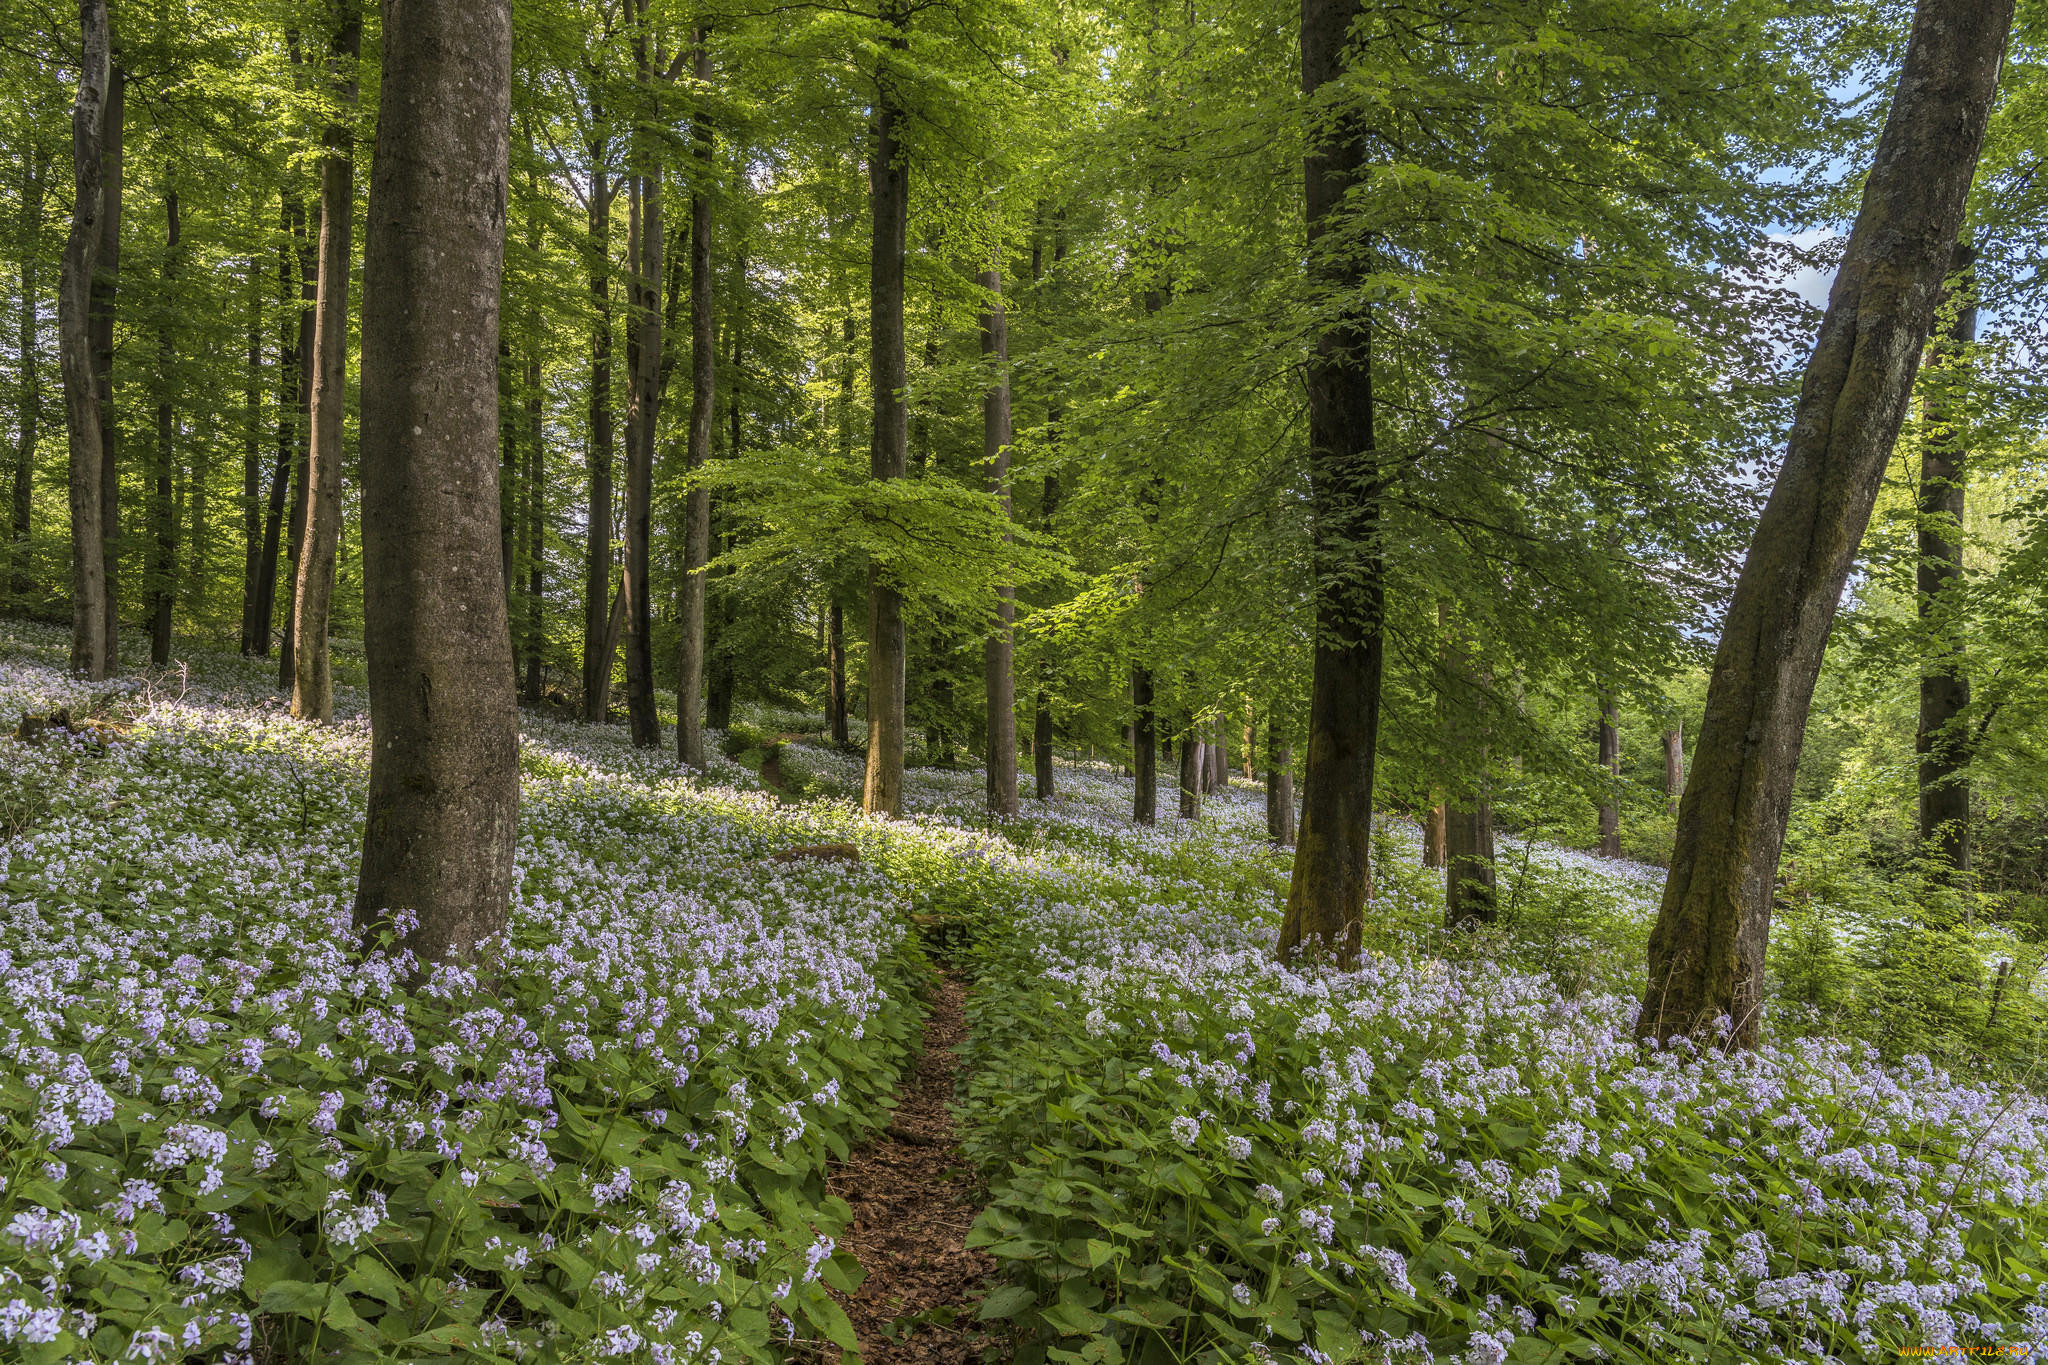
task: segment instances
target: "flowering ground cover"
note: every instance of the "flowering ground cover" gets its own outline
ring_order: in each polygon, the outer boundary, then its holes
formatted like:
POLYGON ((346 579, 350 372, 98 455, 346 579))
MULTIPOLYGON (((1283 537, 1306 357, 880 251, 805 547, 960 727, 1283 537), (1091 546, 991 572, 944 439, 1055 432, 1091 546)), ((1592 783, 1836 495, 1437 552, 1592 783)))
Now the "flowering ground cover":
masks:
POLYGON ((261 682, 236 660, 211 660, 195 685, 89 691, 63 679, 55 640, 15 628, 0 670, 0 714, 98 711, 120 728, 6 749, 7 840, 0 864, 0 1355, 24 1360, 335 1357, 774 1359, 784 1338, 852 1340, 826 1284, 849 1285, 858 1271, 832 1241, 847 1209, 824 1192, 824 1165, 882 1120, 916 1025, 924 966, 889 878, 860 866, 764 861, 785 838, 766 797, 722 783, 694 789, 612 732, 529 721, 512 941, 487 980, 446 973, 410 990, 405 962, 382 953, 356 960, 347 923, 364 796, 367 728, 358 714, 323 732, 250 704, 261 682))
POLYGON ((632 751, 619 729, 525 719, 519 880, 509 945, 485 977, 445 973, 414 989, 403 959, 355 955, 347 922, 362 812, 367 731, 355 693, 326 731, 281 716, 262 667, 203 655, 191 675, 87 688, 64 678, 59 637, 0 627, 0 720, 63 709, 103 723, 0 744, 0 1357, 30 1360, 805 1360, 854 1342, 833 1290, 859 1279, 825 1171, 883 1123, 918 1036, 929 936, 958 948, 971 981, 956 1119, 987 1202, 971 1236, 1003 1269, 973 1313, 1027 1360, 1888 1361, 1904 1346, 2048 1344, 2048 1108, 2035 1096, 1781 1030, 1756 1054, 1645 1053, 1633 1041, 1631 984, 1656 872, 1503 841, 1504 930, 1482 938, 1441 933, 1436 886, 1401 826, 1383 828, 1367 960, 1356 973, 1281 969, 1271 955, 1288 859, 1265 845, 1261 793, 1240 786, 1210 799, 1200 820, 1131 827, 1127 779, 1107 764, 1061 764, 1061 796, 991 828, 978 770, 913 770, 908 820, 867 822, 844 792, 858 761, 810 740, 781 742, 782 773, 810 799, 786 804, 734 763, 685 781, 665 753, 632 751), (779 847, 853 840, 866 862, 772 861, 779 847))

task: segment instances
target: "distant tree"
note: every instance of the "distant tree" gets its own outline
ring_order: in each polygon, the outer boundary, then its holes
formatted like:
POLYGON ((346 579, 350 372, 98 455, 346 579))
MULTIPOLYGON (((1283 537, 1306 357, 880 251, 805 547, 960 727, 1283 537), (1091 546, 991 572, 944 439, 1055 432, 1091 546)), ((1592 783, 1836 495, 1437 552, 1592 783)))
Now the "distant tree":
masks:
POLYGON ((320 213, 309 440, 305 494, 307 513, 299 556, 294 611, 292 715, 321 723, 332 718, 333 692, 328 634, 341 529, 342 439, 346 400, 349 277, 353 244, 354 198, 353 109, 357 94, 362 17, 359 0, 334 0, 328 53, 332 108, 323 136, 320 213))

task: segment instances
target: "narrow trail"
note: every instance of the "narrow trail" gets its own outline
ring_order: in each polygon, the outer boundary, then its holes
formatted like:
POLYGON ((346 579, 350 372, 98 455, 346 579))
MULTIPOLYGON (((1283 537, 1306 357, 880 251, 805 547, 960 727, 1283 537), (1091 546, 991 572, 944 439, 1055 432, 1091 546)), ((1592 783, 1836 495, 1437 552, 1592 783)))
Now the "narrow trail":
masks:
POLYGON ((829 1176, 831 1190, 852 1205, 854 1220, 840 1244, 856 1254, 868 1277, 845 1304, 867 1365, 980 1365, 985 1349, 999 1342, 977 1322, 972 1309, 996 1263, 984 1253, 963 1246, 976 1212, 973 1183, 961 1166, 954 1125, 947 1106, 953 1097, 957 1059, 952 1051, 966 1036, 963 982, 948 972, 933 994, 920 1054, 903 1083, 894 1117, 876 1140, 856 1151, 829 1176))

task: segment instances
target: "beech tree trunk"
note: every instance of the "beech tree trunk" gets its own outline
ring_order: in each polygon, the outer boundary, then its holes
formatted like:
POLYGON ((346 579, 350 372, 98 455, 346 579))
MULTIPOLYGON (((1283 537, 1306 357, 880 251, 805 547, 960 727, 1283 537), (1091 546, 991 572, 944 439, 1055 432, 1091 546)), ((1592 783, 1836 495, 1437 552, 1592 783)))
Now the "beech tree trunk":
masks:
POLYGON ((330 77, 341 118, 325 127, 321 176, 321 205, 312 351, 313 363, 305 501, 307 510, 298 564, 293 622, 291 714, 322 724, 332 720, 333 690, 328 634, 341 527, 341 492, 344 468, 342 441, 346 399, 349 282, 353 223, 353 129, 347 113, 356 103, 362 18, 358 0, 340 0, 330 44, 330 77))
MULTIPOLYGON (((282 541, 284 512, 289 495, 295 448, 295 429, 301 368, 298 344, 299 329, 297 317, 289 317, 281 324, 274 457, 264 522, 263 545, 257 572, 258 603, 252 615, 256 633, 256 654, 267 658, 271 651, 271 629, 274 618, 278 557, 282 541)), ((280 301, 288 305, 293 297, 293 252, 288 243, 280 246, 278 280, 280 301)), ((292 203, 286 198, 281 199, 280 219, 285 235, 291 233, 292 203)))
MULTIPOLYGON (((878 480, 901 478, 907 474, 907 373, 903 315, 909 164, 898 134, 904 115, 899 105, 891 64, 907 45, 906 16, 892 4, 886 12, 892 27, 882 69, 877 72, 877 94, 870 163, 872 222, 870 298, 870 366, 874 416, 871 439, 871 476, 878 480)), ((880 565, 869 566, 868 698, 868 745, 862 807, 867 814, 901 815, 905 742, 906 639, 901 592, 880 565)))
POLYGON ((1214 724, 1215 738, 1210 750, 1211 776, 1210 787, 1212 791, 1229 789, 1230 773, 1228 739, 1229 721, 1220 717, 1214 724))
POLYGON ((1291 746, 1282 740, 1279 726, 1269 720, 1266 736, 1266 820, 1269 840, 1278 847, 1292 846, 1295 839, 1295 808, 1293 787, 1291 746))
MULTIPOLYGON (((1358 958, 1364 904, 1369 895, 1373 784, 1384 656, 1384 560, 1380 505, 1384 484, 1375 447, 1371 317, 1355 286, 1368 265, 1337 223, 1344 199, 1366 176, 1364 138, 1339 103, 1305 156, 1308 270, 1320 304, 1339 311, 1325 322, 1308 365, 1310 494, 1316 598, 1316 628, 1304 798, 1296 858, 1278 946, 1282 961, 1316 957, 1349 967, 1358 958)), ((1301 0, 1302 91, 1313 108, 1329 102, 1323 87, 1338 83, 1359 0, 1301 0)))
POLYGON ((1154 680, 1149 668, 1133 667, 1131 674, 1131 687, 1134 710, 1134 718, 1131 730, 1132 764, 1135 781, 1133 804, 1134 823, 1149 825, 1156 823, 1157 801, 1157 748, 1154 680))
POLYGON ((93 291, 104 219, 103 143, 110 80, 110 43, 105 0, 79 0, 82 58, 72 117, 74 205, 60 270, 59 315, 60 365, 65 395, 69 456, 69 497, 71 518, 73 635, 69 667, 74 674, 94 681, 106 678, 110 666, 104 627, 107 591, 101 492, 104 446, 93 330, 93 291))
POLYGON ((1620 858, 1621 852, 1618 794, 1620 759, 1617 703, 1611 693, 1602 693, 1597 731, 1597 761, 1608 773, 1604 799, 1598 805, 1599 852, 1602 857, 1620 858))
POLYGON ((1764 963, 1776 877, 1805 721, 1831 626, 1906 409, 1915 367, 1931 326, 1984 136, 2013 15, 2012 0, 1961 5, 1921 0, 1898 84, 1796 408, 1787 451, 1731 600, 1716 653, 1705 712, 1677 822, 1673 861, 1648 951, 1648 981, 1636 1031, 1650 1039, 1686 1035, 1711 1042, 1726 1018, 1731 1046, 1754 1046, 1759 1033, 1764 963))
POLYGON ((831 738, 835 744, 843 746, 850 742, 848 727, 843 608, 835 596, 829 606, 827 647, 828 667, 827 718, 831 738))
POLYGON ((1445 675, 1443 715, 1445 748, 1449 756, 1450 788, 1443 806, 1446 921, 1452 929, 1493 922, 1497 917, 1493 822, 1487 776, 1487 733, 1484 684, 1476 643, 1464 625, 1454 620, 1443 601, 1438 602, 1445 675))
POLYGON ((1422 862, 1426 868, 1443 868, 1446 861, 1447 815, 1446 806, 1442 801, 1438 801, 1426 810, 1423 821, 1422 862))
POLYGON ((290 694, 296 687, 297 587, 307 525, 313 392, 316 380, 316 333, 319 289, 319 224, 308 224, 302 203, 294 213, 294 234, 298 240, 300 307, 296 315, 298 373, 296 379, 297 402, 295 455, 288 535, 284 542, 286 558, 286 599, 279 660, 278 689, 290 694))
MULTIPOLYGON (((176 353, 169 319, 173 310, 164 307, 158 331, 158 383, 153 497, 150 508, 151 550, 147 575, 152 665, 160 667, 170 663, 176 596, 176 565, 178 514, 175 499, 176 465, 174 392, 176 353)), ((164 261, 159 276, 166 293, 176 277, 181 235, 181 217, 178 193, 174 187, 165 193, 166 232, 164 261)))
MULTIPOLYGON (((1917 611, 1936 649, 1935 662, 1921 674, 1916 738, 1919 836, 1928 851, 1959 872, 1970 866, 1970 741, 1960 718, 1969 706, 1972 683, 1959 660, 1965 645, 1958 603, 1963 574, 1963 535, 1968 474, 1967 452, 1939 402, 1929 404, 1930 437, 1923 451, 1918 490, 1917 611)), ((1966 348, 1976 340, 1977 309, 1974 294, 1974 247, 1966 238, 1956 243, 1950 272, 1957 280, 1956 314, 1950 330, 1931 358, 1938 367, 1954 370, 1968 363, 1966 348)))
POLYGON ((263 533, 264 527, 260 424, 262 363, 261 296, 257 262, 252 256, 249 268, 249 309, 247 322, 243 446, 243 528, 244 550, 240 653, 246 657, 266 652, 258 637, 267 635, 267 622, 259 628, 256 614, 262 599, 259 576, 263 558, 263 533))
POLYGON ((537 348, 529 353, 526 370, 526 443, 528 452, 525 487, 526 499, 527 596, 525 604, 526 651, 524 689, 525 701, 537 705, 543 700, 545 675, 546 491, 547 472, 544 415, 543 370, 537 348))
POLYGON ((508 162, 511 44, 510 0, 385 0, 381 90, 366 233, 362 330, 362 453, 366 639, 373 736, 368 808, 354 922, 367 935, 398 911, 417 915, 416 925, 400 924, 400 941, 425 963, 472 959, 504 926, 512 882, 519 794, 517 721, 498 530, 496 353, 508 162))
MULTIPOLYGON (((709 187, 714 171, 714 134, 707 115, 697 115, 694 140, 697 175, 691 191, 690 286, 692 401, 686 461, 693 474, 702 470, 710 456, 716 412, 716 346, 712 256, 713 206, 709 187)), ((711 522, 709 489, 692 486, 685 499, 684 579, 681 590, 681 642, 678 669, 678 760, 685 765, 700 768, 706 763, 700 695, 703 689, 707 641, 706 616, 708 583, 705 568, 710 558, 711 522)), ((703 30, 697 31, 693 73, 701 84, 710 81, 711 67, 703 30)))
POLYGON ((42 250, 42 220, 50 155, 39 140, 22 161, 20 191, 20 276, 17 401, 19 420, 11 483, 10 550, 10 586, 17 603, 24 603, 33 590, 30 560, 33 505, 33 477, 42 417, 39 366, 39 299, 41 287, 39 261, 42 250))
MULTIPOLYGON (((589 228, 591 256, 589 287, 593 307, 589 407, 588 491, 584 595, 585 612, 582 673, 584 720, 596 724, 608 719, 613 649, 608 643, 613 562, 613 435, 611 362, 613 335, 610 278, 611 207, 615 187, 603 165, 608 148, 603 138, 593 137, 590 149, 593 172, 589 198, 589 228)), ((593 98, 591 115, 594 126, 602 116, 602 107, 593 98)))
POLYGON ((1204 776, 1207 770, 1206 746, 1194 737, 1191 728, 1183 731, 1181 740, 1178 782, 1179 793, 1178 814, 1185 819, 1194 819, 1200 816, 1204 776))
MULTIPOLYGON (((1014 648, 1015 588, 1006 584, 997 588, 996 625, 984 646, 987 720, 987 806, 992 815, 1010 817, 1018 814, 1018 760, 1015 709, 1014 648)), ((1008 344, 1000 271, 993 268, 980 273, 979 282, 992 298, 980 320, 980 353, 993 370, 984 397, 984 447, 990 491, 998 497, 1007 516, 1010 508, 1009 468, 1013 438, 1008 367, 1008 344)))
POLYGON ((646 165, 653 150, 642 147, 643 167, 629 178, 629 241, 630 279, 629 348, 630 393, 627 420, 626 569, 624 579, 627 588, 626 675, 629 728, 634 746, 655 749, 662 744, 653 677, 651 590, 651 528, 654 437, 660 397, 658 379, 661 350, 662 318, 659 296, 665 229, 662 212, 662 178, 658 164, 646 165))
POLYGON ((101 603, 105 666, 110 671, 119 665, 119 591, 118 572, 121 532, 119 494, 119 426, 113 391, 114 337, 120 269, 124 184, 125 117, 125 73, 114 50, 110 33, 110 72, 107 83, 100 151, 102 162, 101 204, 97 262, 91 288, 93 346, 102 453, 99 467, 104 591, 101 603))
POLYGON ((1682 724, 1675 718, 1670 728, 1664 731, 1662 738, 1664 759, 1664 788, 1666 796, 1667 814, 1676 814, 1684 786, 1684 757, 1682 724))

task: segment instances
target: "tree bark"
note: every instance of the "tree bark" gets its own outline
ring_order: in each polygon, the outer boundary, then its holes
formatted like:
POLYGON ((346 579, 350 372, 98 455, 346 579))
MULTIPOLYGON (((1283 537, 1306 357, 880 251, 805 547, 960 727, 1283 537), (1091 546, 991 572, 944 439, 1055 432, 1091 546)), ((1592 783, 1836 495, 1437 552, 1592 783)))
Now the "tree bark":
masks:
POLYGON ((1134 719, 1131 732, 1132 764, 1135 780, 1133 804, 1133 821, 1148 826, 1156 823, 1157 801, 1157 759, 1154 679, 1149 669, 1139 666, 1131 670, 1131 688, 1134 711, 1134 719))
MULTIPOLYGON (((256 655, 268 657, 271 651, 271 628, 274 617, 278 554, 282 541, 282 524, 291 481, 300 368, 298 319, 292 316, 281 324, 274 459, 264 523, 263 544, 257 575, 258 601, 252 616, 256 631, 256 655)), ((280 301, 288 305, 292 301, 293 253, 288 243, 280 246, 278 280, 280 301)), ((281 200, 281 227, 289 236, 292 220, 292 206, 288 197, 281 200)))
MULTIPOLYGON (((699 113, 695 121, 694 148, 697 170, 691 194, 690 283, 692 390, 686 463, 694 475, 703 470, 710 455, 716 411, 716 342, 712 253, 713 210, 711 184, 714 173, 714 133, 707 114, 699 113)), ((700 701, 706 665, 708 583, 705 568, 710 558, 711 522, 709 489, 693 485, 686 495, 680 655, 678 666, 678 759, 685 765, 702 769, 706 762, 700 701)), ((697 30, 693 71, 701 87, 710 80, 711 66, 704 31, 697 30)))
MULTIPOLYGON (((1356 299, 1356 284, 1365 267, 1358 242, 1329 241, 1346 196, 1365 181, 1365 144, 1355 119, 1339 107, 1310 146, 1305 161, 1308 273, 1323 301, 1344 311, 1323 326, 1308 366, 1310 489, 1317 612, 1304 800, 1295 863, 1278 946, 1282 961, 1322 958, 1347 967, 1357 960, 1370 877, 1373 783, 1384 657, 1384 555, 1379 504, 1384 488, 1375 445, 1370 306, 1356 299)), ((1341 77, 1350 28, 1360 12, 1360 0, 1301 0, 1302 90, 1312 105, 1341 77)))
POLYGON ((1664 784, 1667 814, 1676 814, 1684 786, 1684 756, 1682 724, 1675 718, 1671 727, 1664 731, 1662 738, 1664 761, 1664 784))
MULTIPOLYGON (((625 581, 627 588, 626 675, 629 728, 634 746, 655 749, 662 745, 653 674, 651 566, 652 471, 660 395, 658 380, 662 347, 662 313, 659 296, 665 240, 661 165, 649 138, 635 137, 635 167, 629 176, 629 351, 630 393, 627 417, 626 564, 625 581)), ((635 39, 641 85, 651 82, 643 37, 635 39)))
MULTIPOLYGON (((164 306, 158 331, 158 388, 155 416, 154 496, 151 505, 151 553, 147 577, 150 606, 151 664, 162 668, 170 662, 176 597, 177 511, 175 503, 175 474, 176 468, 174 392, 176 356, 170 321, 173 309, 164 306)), ((164 263, 159 274, 166 295, 175 279, 180 251, 181 219, 178 191, 173 187, 165 193, 166 234, 164 263)))
POLYGON ((1451 928, 1468 928, 1497 918, 1493 822, 1487 776, 1487 734, 1484 682, 1475 641, 1463 624, 1454 621, 1446 603, 1440 600, 1439 609, 1445 678, 1443 717, 1447 768, 1452 775, 1443 809, 1446 922, 1451 928))
MULTIPOLYGON (((1940 401, 1929 404, 1929 438, 1923 451, 1918 491, 1917 612, 1935 647, 1935 660, 1921 675, 1916 738, 1919 836, 1927 851, 1957 872, 1970 867, 1970 746, 1960 718, 1970 703, 1971 681, 1960 660, 1965 643, 1957 606, 1963 577, 1963 535, 1968 475, 1967 453, 1940 401)), ((1957 242, 1951 262, 1951 275, 1958 277, 1955 319, 1932 358, 1938 367, 1955 370, 1968 363, 1966 348, 1976 341, 1977 310, 1974 295, 1974 246, 1966 238, 1957 242)))
POLYGON ((101 485, 104 444, 98 393, 92 296, 104 219, 103 139, 110 74, 110 44, 105 0, 79 0, 82 59, 72 118, 74 205, 60 272, 59 315, 60 363, 66 402, 72 553, 73 634, 70 671, 89 680, 105 679, 110 667, 104 628, 107 584, 103 534, 101 485))
POLYGON ((328 60, 338 115, 325 128, 321 180, 320 229, 312 345, 313 365, 305 501, 307 510, 298 566, 293 622, 291 714, 322 724, 332 720, 333 689, 328 635, 340 536, 349 294, 354 188, 352 109, 356 103, 362 18, 358 0, 339 0, 328 60))
MULTIPOLYGON (((995 627, 985 644, 984 661, 987 725, 986 797, 990 814, 1013 818, 1019 811, 1014 661, 1015 587, 1005 584, 997 587, 995 627)), ((1000 270, 992 268, 981 273, 978 281, 991 300, 980 318, 980 346, 984 362, 994 367, 984 397, 984 451, 990 492, 999 499, 1007 518, 1011 508, 1009 473, 1013 439, 1007 331, 1000 270)))
POLYGON ((496 360, 508 158, 511 36, 510 0, 386 0, 383 27, 381 90, 366 233, 362 330, 362 452, 366 638, 373 735, 368 811, 354 922, 368 935, 396 911, 416 914, 416 925, 400 925, 400 941, 426 963, 473 959, 504 926, 512 882, 519 794, 517 717, 497 529, 496 360))
POLYGON ((1281 740, 1278 726, 1269 721, 1266 738, 1267 781, 1266 786, 1266 814, 1268 838, 1277 847, 1289 847, 1295 842, 1295 806, 1293 786, 1291 746, 1281 740))
POLYGON ((1617 701, 1611 692, 1603 692, 1601 696, 1597 732, 1597 760, 1608 774, 1604 789, 1605 795, 1598 805, 1599 852, 1602 857, 1618 858, 1622 855, 1618 801, 1620 760, 1617 701))
POLYGON ((39 267, 42 244, 42 221, 49 157, 43 143, 37 139, 22 162, 20 192, 20 278, 17 400, 19 419, 11 488, 10 547, 10 588, 18 604, 23 604, 33 590, 30 560, 33 507, 33 479, 42 415, 39 369, 39 300, 41 285, 39 267))
MULTIPOLYGON (((594 135, 590 149, 593 170, 589 198, 589 232, 591 240, 589 287, 593 310, 589 403, 588 498, 584 581, 583 702, 585 721, 598 724, 608 718, 613 650, 608 641, 613 563, 613 435, 611 362, 613 333, 610 274, 611 209, 615 187, 604 165, 608 145, 603 138, 594 135)), ((591 114, 593 126, 603 117, 602 107, 593 98, 591 114)))
MULTIPOLYGON (((892 4, 886 11, 893 28, 878 77, 870 166, 872 222, 870 297, 870 367, 874 415, 871 438, 871 476, 877 480, 903 478, 907 472, 907 376, 903 313, 909 169, 907 151, 898 141, 902 119, 891 66, 907 45, 906 16, 892 4)), ((869 565, 868 696, 868 750, 863 795, 863 812, 894 817, 901 815, 905 750, 906 639, 901 592, 882 565, 869 565)))
POLYGON ((546 644, 545 615, 546 561, 546 485, 547 473, 544 413, 543 372, 537 342, 531 342, 525 378, 527 468, 525 483, 526 504, 525 511, 528 582, 525 609, 526 650, 524 692, 526 702, 537 705, 543 700, 546 644))
POLYGON ((1207 771, 1207 745, 1195 738, 1192 729, 1183 731, 1179 747, 1178 814, 1184 819, 1195 819, 1200 817, 1204 778, 1207 771))
POLYGON ((101 601, 105 664, 109 672, 119 664, 118 563, 120 547, 119 464, 119 427, 113 392, 114 336, 120 268, 124 175, 126 75, 115 54, 110 60, 100 150, 102 161, 101 205, 97 263, 91 290, 93 343, 102 453, 99 465, 104 592, 101 601))
POLYGON ((297 313, 297 397, 295 466, 290 507, 289 533, 284 542, 286 561, 286 599, 279 660, 278 689, 289 694, 296 689, 297 587, 307 527, 313 392, 316 380, 316 333, 319 292, 319 224, 308 225, 302 203, 294 214, 294 231, 297 241, 301 304, 297 313))
POLYGON ((1704 719, 1678 816, 1673 861, 1648 951, 1648 983, 1636 1030, 1644 1037, 1713 1039, 1726 1018, 1731 1046, 1753 1046, 1759 1035, 1764 962, 1776 875, 1803 732, 1825 645, 1906 408, 1914 369, 1932 321, 1988 121, 2013 12, 2012 0, 1957 5, 1925 0, 1919 4, 1898 85, 1802 388, 1786 454, 1732 597, 1716 653, 1704 719))
POLYGON ((1425 868, 1442 868, 1446 865, 1447 809, 1443 801, 1437 801, 1426 810, 1423 821, 1422 862, 1425 868))
MULTIPOLYGON (((247 323, 243 445, 243 494, 242 499, 244 554, 240 653, 246 657, 268 652, 259 646, 258 608, 262 600, 259 577, 263 556, 264 521, 260 427, 262 361, 261 296, 257 259, 252 255, 249 265, 249 310, 247 323)), ((267 635, 267 622, 260 632, 267 635)))
POLYGON ((1229 721, 1220 717, 1215 723, 1214 730, 1215 737, 1209 752, 1210 772, 1209 791, 1227 790, 1230 780, 1228 738, 1229 721))
POLYGON ((828 669, 827 698, 827 723, 833 743, 843 746, 850 742, 848 722, 843 613, 842 605, 835 596, 831 602, 828 613, 827 659, 828 669))

